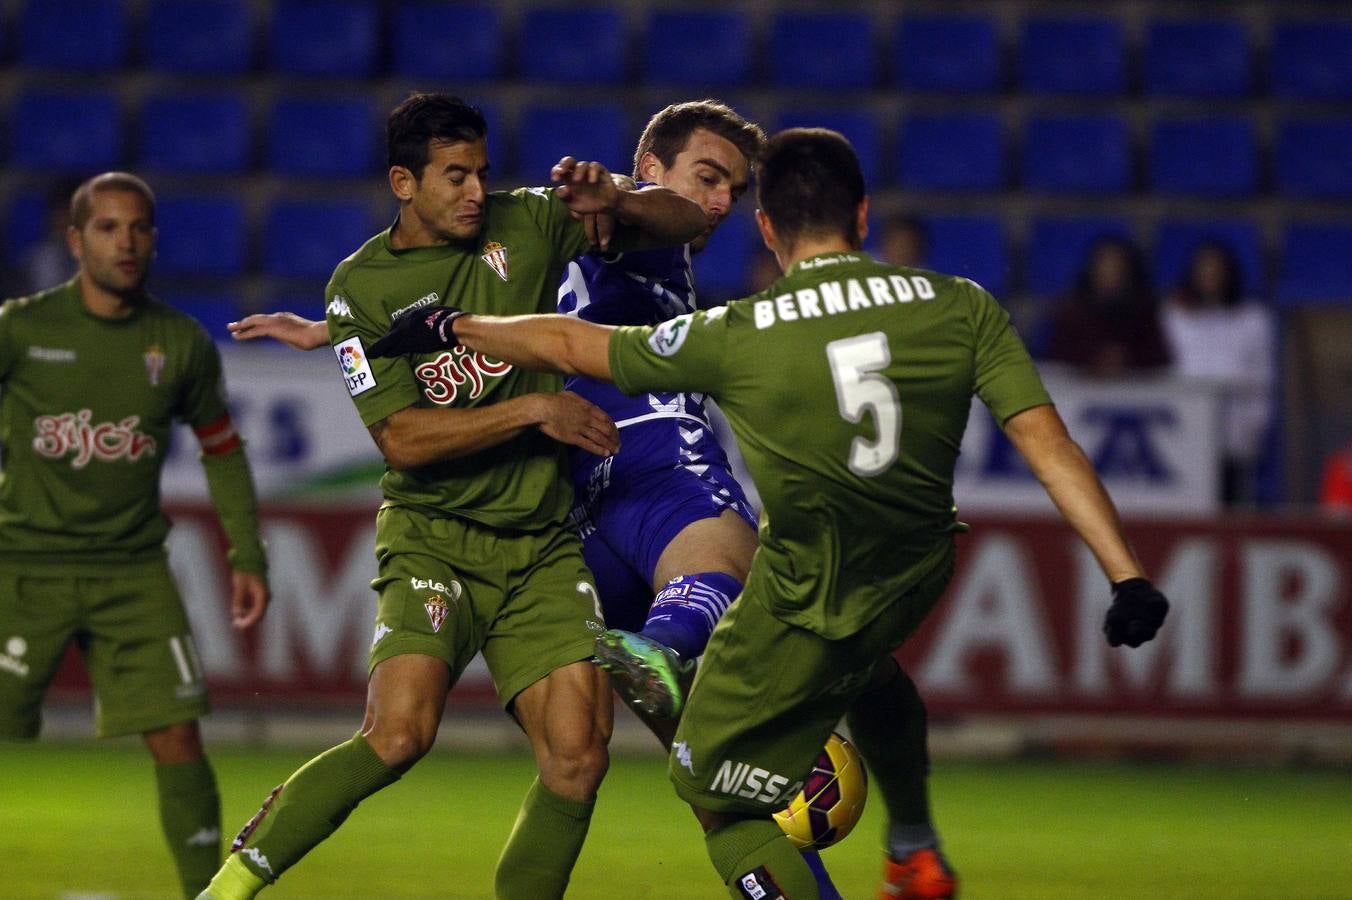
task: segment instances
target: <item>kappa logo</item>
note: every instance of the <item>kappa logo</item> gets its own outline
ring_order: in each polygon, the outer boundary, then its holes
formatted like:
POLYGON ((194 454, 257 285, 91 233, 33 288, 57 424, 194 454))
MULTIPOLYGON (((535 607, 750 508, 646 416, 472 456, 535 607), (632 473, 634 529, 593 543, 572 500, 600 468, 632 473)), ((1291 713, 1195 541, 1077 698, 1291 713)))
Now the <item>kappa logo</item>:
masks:
POLYGON ((340 295, 335 295, 326 307, 327 314, 336 318, 353 318, 348 300, 340 295))
POLYGON ((30 667, 22 659, 28 648, 27 642, 22 636, 14 635, 6 641, 4 654, 0 654, 0 670, 7 671, 21 678, 25 678, 29 675, 30 667))
POLYGON ((440 299, 439 292, 433 291, 411 303, 392 312, 390 316, 391 320, 395 319, 402 314, 411 310, 438 303, 440 299))
POLYGON ((693 762, 692 752, 685 741, 681 741, 673 744, 673 751, 678 762, 693 776, 696 774, 693 762))
POLYGON ((386 623, 378 622, 372 639, 371 646, 373 648, 386 636, 394 631, 386 623))
POLYGON ((77 361, 77 354, 75 350, 67 349, 48 348, 39 346, 29 346, 28 351, 28 356, 33 359, 46 362, 67 363, 77 361))
POLYGON ((660 356, 667 357, 673 356, 681 348, 688 334, 692 318, 691 314, 685 314, 669 320, 658 325, 649 336, 648 343, 651 349, 660 356))
POLYGON ((184 843, 188 846, 200 846, 205 847, 218 845, 220 840, 220 832, 218 828, 209 828, 203 827, 186 839, 184 843))
POLYGON ((504 245, 496 241, 490 241, 484 247, 484 252, 481 257, 504 282, 508 281, 509 275, 507 249, 504 245))
POLYGON ((266 870, 268 874, 275 877, 275 873, 265 855, 255 847, 246 849, 240 851, 240 855, 250 858, 258 868, 266 870))

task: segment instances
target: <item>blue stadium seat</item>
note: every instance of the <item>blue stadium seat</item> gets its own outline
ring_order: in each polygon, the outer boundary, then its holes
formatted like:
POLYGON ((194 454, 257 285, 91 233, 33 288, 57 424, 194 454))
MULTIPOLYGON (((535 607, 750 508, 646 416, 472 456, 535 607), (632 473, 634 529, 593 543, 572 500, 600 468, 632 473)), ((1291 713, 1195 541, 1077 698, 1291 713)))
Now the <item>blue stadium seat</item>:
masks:
POLYGON ((793 127, 818 127, 827 128, 840 132, 852 143, 858 156, 867 186, 871 189, 881 187, 886 179, 883 170, 882 129, 875 115, 866 109, 844 110, 837 106, 815 111, 801 109, 787 110, 782 113, 776 123, 776 130, 793 127))
POLYGON ((1352 120, 1301 119, 1282 122, 1278 131, 1275 156, 1276 181, 1279 192, 1289 195, 1313 197, 1325 196, 1352 197, 1352 120))
POLYGON ((42 241, 47 231, 48 201, 41 191, 22 190, 12 196, 4 221, 3 233, 5 262, 17 263, 30 248, 42 241))
POLYGON ((817 89, 873 88, 877 80, 876 51, 870 15, 866 13, 780 12, 772 18, 768 53, 770 81, 776 86, 817 89))
POLYGON ((123 0, 31 0, 24 8, 18 29, 17 52, 19 63, 27 66, 68 70, 93 71, 117 68, 125 63, 129 46, 129 29, 123 0))
POLYGON ((703 251, 693 257, 696 295, 702 307, 707 301, 736 299, 749 293, 750 269, 754 251, 760 244, 760 238, 752 217, 751 204, 739 205, 720 226, 703 251))
POLYGON ((243 206, 237 197, 221 194, 211 195, 180 195, 160 196, 157 201, 156 220, 158 235, 155 269, 157 273, 171 275, 235 276, 243 273, 247 247, 247 233, 243 206))
POLYGON ((524 111, 518 135, 519 156, 516 172, 525 184, 548 184, 551 167, 564 155, 602 162, 614 171, 628 173, 631 167, 632 145, 628 138, 624 111, 620 106, 612 104, 551 107, 531 107, 524 111))
POLYGON ((122 160, 122 115, 116 96, 109 92, 93 92, 77 94, 32 90, 17 98, 11 118, 12 164, 22 167, 84 173, 116 167, 122 160))
POLYGON ((1066 94, 1121 94, 1126 88, 1125 47, 1120 25, 1115 20, 1094 18, 1033 18, 1026 21, 1021 36, 1019 62, 1020 81, 1024 90, 1033 93, 1066 94))
POLYGON ((271 67, 286 73, 359 77, 373 74, 377 62, 379 21, 375 6, 364 0, 279 0, 273 12, 271 35, 271 67))
POLYGON ((1153 263, 1158 288, 1165 294, 1179 284, 1185 273, 1196 246, 1206 240, 1218 240, 1227 243, 1235 253, 1239 264, 1246 292, 1254 296, 1263 296, 1265 289, 1263 254, 1263 240, 1257 224, 1244 218, 1206 221, 1184 220, 1168 220, 1160 223, 1155 233, 1153 263))
POLYGON ((1151 136, 1150 185, 1159 192, 1210 196, 1244 196, 1253 192, 1257 184, 1258 153, 1252 126, 1247 118, 1224 118, 1209 117, 1194 119, 1171 119, 1155 122, 1151 136))
POLYGON ((455 80, 485 80, 499 77, 503 74, 504 40, 499 13, 495 7, 447 2, 419 2, 400 4, 395 13, 393 62, 398 75, 455 80))
POLYGON ((283 98, 274 105, 270 121, 268 163, 273 171, 284 174, 314 176, 358 176, 370 174, 375 168, 377 131, 371 108, 365 99, 313 99, 283 98))
POLYGON ((249 9, 245 0, 156 0, 147 8, 144 35, 146 59, 149 66, 161 70, 190 73, 243 74, 251 67, 253 39, 249 9))
POLYGON ((522 18, 518 45, 520 49, 518 63, 522 76, 532 80, 553 82, 618 84, 628 76, 626 31, 624 19, 618 9, 603 7, 530 8, 522 18))
POLYGON ((1147 93, 1159 95, 1205 97, 1244 97, 1252 87, 1252 63, 1246 28, 1241 21, 1234 19, 1200 19, 1170 19, 1154 21, 1149 25, 1144 56, 1144 82, 1147 93))
POLYGON ((361 247, 374 233, 376 228, 368 205, 361 201, 332 200, 314 201, 284 200, 274 204, 266 216, 263 266, 266 274, 282 277, 307 278, 326 281, 338 263, 361 247))
POLYGON ((1130 138, 1125 121, 1115 116, 1088 116, 1033 118, 1027 122, 1023 152, 1024 186, 1034 189, 1058 192, 1118 192, 1128 190, 1131 180, 1131 157, 1130 138))
POLYGON ((1274 26, 1269 54, 1271 91, 1277 96, 1322 99, 1352 99, 1352 22, 1342 20, 1281 22, 1274 26))
POLYGON ((1276 296, 1280 302, 1288 304, 1342 302, 1352 301, 1352 229, 1352 225, 1296 223, 1287 226, 1276 296))
POLYGON ((191 316, 201 324, 215 342, 225 343, 233 341, 227 327, 229 322, 236 321, 244 315, 243 308, 239 301, 234 295, 213 293, 207 294, 170 292, 161 298, 174 308, 191 316))
POLYGON ((1124 220, 1113 218, 1050 218, 1036 220, 1032 223, 1025 256, 1025 279, 1027 292, 1039 297, 1054 298, 1070 289, 1084 264, 1086 255, 1091 245, 1101 236, 1131 237, 1131 230, 1124 220))
POLYGON ((900 130, 899 180, 903 187, 938 190, 997 190, 1005 184, 1005 159, 1002 125, 995 115, 969 115, 914 115, 903 120, 900 130))
POLYGON ((151 169, 198 173, 219 172, 223 173, 240 172, 248 167, 251 148, 249 115, 243 98, 233 94, 221 95, 177 94, 148 99, 142 113, 142 123, 138 133, 141 144, 140 164, 151 169))
POLYGON ((950 15, 912 15, 899 20, 894 41, 893 62, 896 83, 906 89, 924 91, 971 92, 994 92, 999 86, 1001 59, 1000 45, 994 22, 981 17, 950 15))
POLYGON ((650 84, 722 87, 739 86, 747 83, 752 56, 750 32, 746 16, 739 10, 725 8, 716 10, 654 10, 648 21, 642 45, 638 52, 644 80, 650 84))
POLYGON ((1003 294, 1009 283, 1008 272, 1009 264, 1002 221, 996 216, 936 216, 924 220, 929 249, 927 267, 943 273, 963 276, 971 279, 998 297, 1003 294))

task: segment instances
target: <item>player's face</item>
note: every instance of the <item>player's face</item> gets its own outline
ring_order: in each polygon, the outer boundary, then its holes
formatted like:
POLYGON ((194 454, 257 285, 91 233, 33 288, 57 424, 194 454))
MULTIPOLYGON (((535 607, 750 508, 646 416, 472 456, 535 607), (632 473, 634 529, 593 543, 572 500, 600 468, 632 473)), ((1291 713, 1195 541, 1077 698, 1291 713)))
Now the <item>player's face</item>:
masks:
POLYGON ((410 203, 407 210, 416 221, 416 226, 434 243, 472 240, 478 236, 484 224, 484 206, 486 201, 488 166, 486 140, 480 139, 475 141, 459 141, 452 143, 433 143, 430 149, 429 160, 419 179, 411 185, 410 203))
POLYGON ((670 167, 664 167, 654 156, 642 172, 645 177, 699 204, 704 211, 709 223, 708 230, 690 243, 693 251, 701 250, 717 227, 730 213, 734 205, 747 190, 749 171, 749 161, 731 141, 704 129, 695 129, 685 146, 675 157, 670 167))
POLYGON ((90 217, 81 229, 69 228, 68 241, 71 251, 83 270, 96 286, 118 296, 134 296, 141 291, 148 276, 156 238, 152 209, 146 199, 136 192, 116 189, 106 189, 93 192, 90 217))

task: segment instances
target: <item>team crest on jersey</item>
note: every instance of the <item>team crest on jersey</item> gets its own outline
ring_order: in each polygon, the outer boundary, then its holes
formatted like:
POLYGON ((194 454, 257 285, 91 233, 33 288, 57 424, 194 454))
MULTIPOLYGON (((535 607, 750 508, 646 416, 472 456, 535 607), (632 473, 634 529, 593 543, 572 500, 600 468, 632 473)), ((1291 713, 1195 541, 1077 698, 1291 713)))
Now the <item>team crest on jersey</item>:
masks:
POLYGON ((497 241, 490 241, 484 247, 484 252, 481 257, 499 276, 504 282, 508 281, 509 273, 508 267, 507 248, 497 241))
POLYGON ((163 350, 157 345, 152 345, 142 354, 151 386, 158 386, 159 382, 167 357, 163 350))
POLYGON ((424 607, 428 615, 434 633, 438 633, 443 624, 450 607, 446 600, 439 595, 434 595, 424 602, 424 607))

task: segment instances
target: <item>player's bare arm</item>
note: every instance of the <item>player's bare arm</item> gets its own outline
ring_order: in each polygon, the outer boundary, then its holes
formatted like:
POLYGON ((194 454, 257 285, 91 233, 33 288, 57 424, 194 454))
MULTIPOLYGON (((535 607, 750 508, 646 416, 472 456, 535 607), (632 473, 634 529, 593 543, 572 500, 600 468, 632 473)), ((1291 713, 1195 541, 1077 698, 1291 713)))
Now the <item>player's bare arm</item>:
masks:
POLYGON ((233 628, 241 631, 249 629, 261 621, 269 603, 270 593, 266 580, 262 576, 252 573, 235 570, 232 575, 231 620, 233 628))
POLYGON ((251 315, 239 321, 228 323, 227 327, 235 341, 244 341, 270 337, 297 350, 307 351, 328 345, 329 339, 326 322, 322 321, 312 321, 290 312, 277 312, 251 315))
POLYGON ((588 322, 571 316, 548 314, 509 317, 469 315, 458 316, 453 323, 455 337, 468 347, 498 359, 530 369, 555 371, 567 375, 580 375, 609 382, 613 381, 609 360, 609 342, 615 327, 588 322))
MULTIPOLYGON (((609 214, 639 232, 638 247, 676 246, 692 240, 707 231, 709 223, 702 209, 695 203, 667 189, 651 187, 638 191, 621 190, 604 164, 565 157, 551 169, 551 179, 558 185, 557 194, 578 218, 596 214, 609 214)), ((602 249, 607 249, 608 240, 597 244, 602 249)), ((595 241, 601 238, 589 234, 595 241)))
POLYGON ((528 394, 498 403, 467 409, 438 409, 407 407, 370 426, 368 430, 389 465, 397 469, 407 469, 468 455, 492 448, 534 427, 553 439, 602 455, 612 454, 619 449, 618 431, 609 416, 588 401, 570 392, 528 394))
POLYGON ((1063 516, 1090 548, 1110 581, 1115 582, 1144 576, 1144 572, 1123 534, 1121 523, 1114 505, 1085 454, 1069 434, 1054 406, 1044 405, 1025 410, 1010 417, 1004 425, 1005 432, 1027 462, 1063 516))

